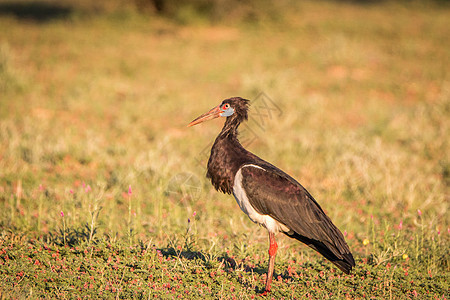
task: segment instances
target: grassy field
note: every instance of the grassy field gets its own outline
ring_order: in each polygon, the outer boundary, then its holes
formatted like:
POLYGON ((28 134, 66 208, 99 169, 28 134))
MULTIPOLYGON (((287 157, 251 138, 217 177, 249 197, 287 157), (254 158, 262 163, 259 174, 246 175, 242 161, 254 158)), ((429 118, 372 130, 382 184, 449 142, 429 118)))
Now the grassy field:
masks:
POLYGON ((448 7, 418 4, 404 5, 390 3, 364 5, 321 2, 302 2, 275 18, 229 18, 213 24, 187 10, 178 22, 151 15, 143 16, 130 9, 120 12, 112 8, 91 13, 84 5, 42 10, 37 16, 0 1, 0 240, 0 294, 2 299, 49 298, 202 298, 247 299, 256 297, 264 289, 268 243, 267 231, 252 223, 240 210, 233 198, 216 192, 205 177, 209 147, 223 124, 218 120, 187 129, 186 124, 227 97, 240 96, 253 100, 248 125, 242 127, 242 140, 250 150, 298 179, 313 195, 345 236, 358 264, 352 275, 345 275, 307 247, 280 235, 272 296, 276 299, 448 299, 450 278, 449 207, 450 163, 450 11, 448 7))

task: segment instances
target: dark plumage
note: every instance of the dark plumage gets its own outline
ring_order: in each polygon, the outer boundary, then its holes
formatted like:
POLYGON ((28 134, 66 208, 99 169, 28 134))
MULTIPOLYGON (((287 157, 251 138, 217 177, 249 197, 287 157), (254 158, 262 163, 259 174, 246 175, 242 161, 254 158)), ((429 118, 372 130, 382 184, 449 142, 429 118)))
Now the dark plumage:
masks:
POLYGON ((252 205, 260 214, 268 215, 287 226, 291 231, 284 233, 289 237, 294 238, 306 244, 313 249, 317 251, 337 266, 344 272, 348 274, 355 264, 354 260, 341 232, 339 230, 325 214, 319 205, 306 189, 291 177, 280 170, 267 165, 264 169, 269 169, 269 172, 259 169, 251 168, 245 168, 243 172, 243 184, 252 205))
POLYGON ((237 138, 239 124, 249 118, 247 114, 249 101, 241 98, 235 97, 223 101, 220 105, 191 122, 189 126, 214 118, 221 116, 227 117, 223 128, 214 143, 208 163, 207 177, 211 179, 213 186, 221 192, 234 195, 240 207, 249 217, 253 222, 261 224, 269 230, 270 245, 269 254, 269 268, 266 286, 266 292, 270 291, 270 286, 273 270, 274 259, 277 247, 274 234, 281 231, 290 237, 299 240, 318 252, 333 263, 347 275, 356 264, 348 246, 339 230, 325 214, 320 206, 304 187, 289 175, 243 148, 237 138))

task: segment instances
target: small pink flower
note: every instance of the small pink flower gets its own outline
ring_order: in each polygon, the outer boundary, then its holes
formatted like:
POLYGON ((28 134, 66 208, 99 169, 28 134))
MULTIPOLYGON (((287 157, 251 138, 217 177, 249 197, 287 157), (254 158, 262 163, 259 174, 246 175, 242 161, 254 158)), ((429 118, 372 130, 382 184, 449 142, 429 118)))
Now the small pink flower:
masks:
POLYGON ((403 224, 403 223, 401 220, 398 226, 398 229, 401 230, 402 230, 403 224))
POLYGON ((417 291, 415 290, 413 290, 413 293, 414 297, 417 297, 418 295, 417 291))
POLYGON ((88 186, 87 184, 87 188, 86 186, 85 191, 86 193, 92 190, 89 184, 88 186))
POLYGON ((61 217, 64 217, 64 212, 62 210, 60 213, 61 217))
POLYGON ((82 185, 83 188, 87 187, 86 186, 85 182, 83 182, 82 185))
POLYGON ((44 187, 43 184, 40 184, 39 187, 39 191, 42 191, 40 192, 44 191, 44 187))
POLYGON ((69 192, 71 193, 69 194, 71 194, 75 193, 74 192, 71 188, 69 192))
POLYGON ((346 230, 344 230, 344 236, 346 237, 348 234, 346 230))
POLYGON ((128 190, 128 195, 131 196, 132 194, 132 190, 131 185, 129 185, 128 190))
POLYGON ((196 210, 195 212, 194 210, 193 217, 195 217, 197 213, 196 210))
POLYGON ((418 208, 417 212, 420 217, 422 215, 422 211, 419 209, 418 208))

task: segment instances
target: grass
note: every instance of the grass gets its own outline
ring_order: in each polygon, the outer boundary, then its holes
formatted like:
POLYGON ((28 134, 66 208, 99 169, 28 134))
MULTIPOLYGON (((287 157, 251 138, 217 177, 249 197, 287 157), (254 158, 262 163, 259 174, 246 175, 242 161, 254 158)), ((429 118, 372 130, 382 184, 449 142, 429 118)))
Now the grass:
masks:
POLYGON ((181 25, 152 15, 146 17, 132 11, 85 14, 82 6, 65 7, 63 16, 46 17, 44 21, 1 12, 0 27, 5 29, 0 38, 0 292, 2 298, 253 298, 264 289, 268 243, 266 230, 251 223, 231 197, 215 192, 205 177, 205 156, 222 123, 218 121, 189 129, 185 127, 190 121, 225 98, 238 95, 253 100, 248 126, 242 128, 242 138, 249 149, 297 178, 312 193, 346 237, 358 264, 353 274, 345 275, 304 246, 279 235, 272 298, 395 299, 449 299, 449 158, 450 90, 448 70, 450 52, 448 7, 415 4, 408 7, 390 2, 367 5, 303 2, 285 12, 283 20, 254 23, 224 21, 213 26, 205 22, 181 25))

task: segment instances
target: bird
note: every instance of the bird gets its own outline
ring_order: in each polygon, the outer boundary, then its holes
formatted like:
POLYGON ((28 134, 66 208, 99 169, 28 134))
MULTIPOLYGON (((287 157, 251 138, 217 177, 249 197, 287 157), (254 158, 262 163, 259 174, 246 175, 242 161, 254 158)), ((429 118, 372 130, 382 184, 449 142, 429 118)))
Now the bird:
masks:
POLYGON ((217 106, 193 120, 187 125, 190 127, 206 121, 221 117, 226 117, 223 128, 213 144, 207 166, 207 176, 216 190, 226 194, 232 194, 240 208, 253 222, 263 226, 268 230, 269 240, 269 257, 265 288, 261 296, 270 293, 276 255, 278 247, 275 237, 276 233, 282 233, 305 244, 319 253, 345 273, 349 274, 356 263, 342 233, 333 223, 310 193, 298 182, 292 177, 270 163, 260 158, 243 147, 238 138, 238 128, 241 123, 247 120, 250 101, 240 97, 232 97, 224 100, 217 106))

